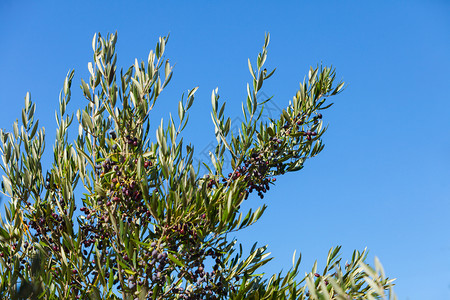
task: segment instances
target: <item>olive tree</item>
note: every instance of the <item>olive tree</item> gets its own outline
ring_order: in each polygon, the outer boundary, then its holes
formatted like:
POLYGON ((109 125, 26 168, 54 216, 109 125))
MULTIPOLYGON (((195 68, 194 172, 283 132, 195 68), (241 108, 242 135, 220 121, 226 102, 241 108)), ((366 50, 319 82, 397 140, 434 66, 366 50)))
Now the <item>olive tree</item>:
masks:
POLYGON ((159 38, 154 51, 150 51, 147 61, 136 61, 127 71, 117 69, 115 49, 117 33, 104 38, 99 34, 93 37, 93 62, 88 63, 89 79, 80 83, 87 105, 71 114, 66 112, 71 98, 71 88, 74 72, 68 73, 59 97, 59 109, 56 114, 57 128, 51 167, 42 164, 45 145, 45 132, 34 118, 35 105, 27 93, 20 121, 14 123, 11 132, 0 130, 1 167, 3 171, 2 190, 9 202, 0 221, 0 298, 26 299, 394 299, 392 280, 386 277, 377 258, 373 268, 366 264, 367 251, 356 251, 347 262, 341 260, 338 247, 330 250, 323 270, 318 270, 316 263, 306 275, 299 275, 300 258, 293 257, 293 266, 289 271, 271 276, 260 274, 260 268, 272 259, 265 246, 254 246, 247 255, 230 234, 248 227, 258 221, 266 209, 265 204, 254 210, 242 211, 241 204, 252 194, 263 197, 280 175, 302 169, 307 159, 315 156, 323 150, 322 137, 325 131, 321 115, 331 106, 327 98, 339 93, 345 83, 335 84, 335 70, 328 67, 312 67, 289 104, 276 119, 261 118, 266 101, 259 101, 257 95, 264 83, 275 72, 264 69, 269 41, 268 33, 255 65, 248 61, 251 79, 242 108, 243 120, 238 133, 230 131, 230 118, 225 116, 225 102, 220 102, 217 88, 211 95, 212 117, 217 143, 203 169, 194 163, 194 147, 183 140, 182 133, 188 121, 188 112, 193 103, 197 87, 188 91, 178 104, 178 118, 169 117, 159 125, 154 136, 150 129, 151 111, 172 77, 172 66, 164 55, 168 37, 159 38), (75 115, 78 122, 78 133, 71 131, 75 115), (70 131, 77 136, 74 141, 69 140, 70 131), (224 160, 225 154, 231 157, 230 162, 224 160))

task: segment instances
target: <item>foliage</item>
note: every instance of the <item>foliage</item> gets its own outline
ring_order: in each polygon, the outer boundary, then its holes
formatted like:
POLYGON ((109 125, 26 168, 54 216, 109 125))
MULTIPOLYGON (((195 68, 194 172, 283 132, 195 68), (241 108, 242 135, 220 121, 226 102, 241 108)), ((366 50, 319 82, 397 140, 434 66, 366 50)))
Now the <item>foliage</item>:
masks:
POLYGON ((275 70, 268 72, 264 67, 269 39, 267 34, 262 52, 257 55, 256 70, 248 60, 253 83, 247 86, 248 97, 241 107, 244 119, 238 135, 230 131, 230 119, 224 116, 225 103, 220 104, 217 88, 212 94, 212 115, 218 145, 211 155, 211 163, 204 163, 208 170, 207 174, 200 174, 200 168, 193 163, 194 147, 183 141, 181 134, 188 121, 188 110, 192 106, 197 88, 193 88, 178 104, 178 120, 161 121, 154 139, 150 133, 150 112, 172 77, 172 67, 164 56, 167 37, 160 38, 154 51, 150 51, 147 62, 136 62, 128 70, 117 73, 115 47, 117 34, 102 38, 100 34, 93 39, 94 61, 88 64, 90 78, 86 82, 81 79, 81 86, 87 105, 75 113, 80 127, 75 141, 69 142, 69 133, 74 117, 65 112, 71 98, 71 87, 74 71, 69 72, 60 95, 53 163, 48 171, 43 170, 42 161, 45 145, 45 132, 34 118, 35 105, 27 93, 21 124, 16 120, 12 132, 0 131, 3 176, 2 191, 10 200, 0 227, 1 297, 19 299, 329 299, 394 299, 391 280, 386 277, 380 264, 376 259, 375 270, 365 263, 366 252, 355 251, 351 260, 342 267, 338 247, 330 250, 324 271, 319 274, 316 265, 303 277, 298 274, 300 259, 293 258, 293 268, 286 273, 267 277, 258 273, 259 268, 271 260, 267 248, 254 246, 248 255, 228 235, 256 223, 267 207, 263 205, 254 211, 242 212, 240 206, 253 192, 263 197, 279 175, 301 169, 307 159, 317 155, 323 149, 322 138, 324 131, 321 112, 331 106, 325 99, 340 92, 344 83, 334 86, 335 70, 327 67, 312 68, 289 105, 276 120, 261 120, 264 102, 258 103, 256 95, 275 70), (232 158, 230 167, 223 162, 226 151, 232 158))

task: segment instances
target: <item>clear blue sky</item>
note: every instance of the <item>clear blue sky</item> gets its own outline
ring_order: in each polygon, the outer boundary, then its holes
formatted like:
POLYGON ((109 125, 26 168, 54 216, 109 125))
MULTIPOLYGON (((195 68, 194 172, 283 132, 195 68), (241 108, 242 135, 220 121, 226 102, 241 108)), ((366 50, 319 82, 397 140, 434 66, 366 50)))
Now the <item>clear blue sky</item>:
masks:
MULTIPOLYGON (((23 1, 1 0, 0 7, 0 128, 11 129, 13 120, 19 118, 25 94, 29 90, 37 106, 37 114, 47 131, 47 158, 50 159, 55 129, 54 112, 65 75, 73 67, 76 71, 73 87, 72 111, 84 104, 79 87, 80 79, 88 76, 87 63, 92 58, 91 41, 95 32, 105 33, 118 31, 118 64, 126 68, 137 58, 145 60, 160 35, 171 34, 166 55, 175 66, 173 79, 154 112, 156 123, 170 111, 174 112, 183 91, 200 86, 185 135, 201 153, 214 138, 210 112, 210 92, 218 85, 221 98, 227 100, 228 114, 234 118, 240 115, 240 103, 246 95, 246 82, 250 81, 247 65, 248 56, 254 61, 262 45, 265 31, 269 31, 272 37, 267 65, 278 69, 263 89, 265 94, 272 95, 277 106, 285 107, 310 67, 321 62, 337 67, 337 75, 348 83, 347 89, 335 99, 335 105, 323 115, 330 127, 324 138, 326 149, 317 157, 307 162, 303 170, 280 178, 264 200, 270 206, 261 222, 238 236, 246 246, 255 241, 267 245, 276 258, 265 270, 272 273, 289 268, 294 250, 303 254, 303 271, 309 270, 316 258, 322 267, 329 247, 342 244, 344 260, 355 249, 369 248, 371 256, 379 256, 389 276, 398 278, 396 290, 400 300, 450 299, 450 95, 450 1, 323 1, 313 4, 309 1, 293 1, 281 3, 270 1, 198 1, 180 2, 170 1, 151 4, 147 1, 23 1)), ((262 202, 255 197, 248 204, 255 206, 262 202)))

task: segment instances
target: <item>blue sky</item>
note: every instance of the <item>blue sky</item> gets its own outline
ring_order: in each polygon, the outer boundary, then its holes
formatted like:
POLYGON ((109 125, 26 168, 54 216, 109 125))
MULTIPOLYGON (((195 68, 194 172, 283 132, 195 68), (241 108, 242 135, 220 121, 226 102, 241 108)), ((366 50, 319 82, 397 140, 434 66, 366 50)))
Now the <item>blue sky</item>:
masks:
MULTIPOLYGON (((246 246, 255 241, 267 245, 275 258, 265 270, 270 273, 289 268, 294 250, 303 254, 303 271, 309 270, 315 259, 323 266, 329 247, 342 244, 344 260, 355 249, 370 249, 371 258, 379 256, 389 276, 398 278, 396 290, 400 300, 450 299, 450 157, 450 97, 447 91, 450 83, 450 2, 446 1, 326 1, 287 1, 283 3, 264 1, 204 1, 153 3, 141 1, 83 1, 71 2, 2 0, 0 4, 0 128, 11 129, 13 121, 19 116, 27 90, 37 104, 37 114, 47 133, 47 158, 50 159, 55 129, 54 112, 65 75, 73 67, 76 72, 73 87, 73 99, 69 108, 73 110, 85 104, 79 88, 80 79, 88 77, 87 62, 92 59, 91 41, 95 32, 105 33, 118 31, 118 64, 126 68, 134 62, 134 58, 145 60, 159 37, 171 33, 166 55, 175 66, 173 79, 153 113, 155 122, 175 111, 182 93, 198 85, 199 88, 184 138, 193 142, 200 154, 214 140, 213 127, 209 112, 211 90, 218 86, 221 98, 227 101, 227 113, 233 118, 240 117, 240 104, 246 94, 246 83, 250 81, 247 65, 248 56, 254 61, 263 44, 265 31, 271 34, 267 66, 278 70, 262 89, 266 95, 273 95, 277 108, 286 106, 311 65, 323 64, 336 66, 338 77, 348 83, 346 90, 334 99, 335 105, 323 115, 330 127, 324 138, 325 150, 317 157, 307 162, 302 171, 279 178, 264 200, 270 206, 261 221, 237 236, 246 246)), ((255 197, 248 204, 254 206, 263 203, 255 197)))

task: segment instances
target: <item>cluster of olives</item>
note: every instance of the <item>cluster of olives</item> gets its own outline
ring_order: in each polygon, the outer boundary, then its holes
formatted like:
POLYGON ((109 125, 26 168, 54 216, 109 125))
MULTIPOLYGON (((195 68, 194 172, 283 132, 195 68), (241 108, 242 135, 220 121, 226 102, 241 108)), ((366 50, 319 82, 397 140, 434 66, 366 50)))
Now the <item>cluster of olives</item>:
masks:
MULTIPOLYGON (((249 159, 244 160, 243 165, 236 168, 234 172, 228 174, 228 177, 222 179, 223 182, 227 182, 235 180, 241 177, 244 179, 247 184, 247 186, 244 197, 247 199, 249 194, 253 192, 253 191, 257 191, 260 198, 264 198, 264 193, 266 193, 270 188, 269 184, 277 179, 269 176, 271 168, 273 167, 275 157, 272 153, 268 158, 262 151, 256 152, 256 151, 251 154, 249 159)), ((272 140, 277 144, 279 144, 283 141, 276 139, 272 140)))
MULTIPOLYGON (((270 189, 270 184, 277 179, 272 176, 285 173, 286 164, 283 164, 279 159, 281 154, 283 154, 285 150, 285 141, 276 136, 269 139, 268 145, 263 149, 254 149, 249 158, 244 160, 242 164, 226 177, 222 179, 222 183, 233 181, 239 178, 243 178, 247 185, 246 191, 243 193, 246 200, 251 192, 256 191, 261 199, 264 198, 264 194, 270 189)), ((293 127, 303 125, 307 117, 305 114, 298 114, 294 119, 293 123, 286 122, 283 128, 285 130, 283 135, 289 135, 293 127)), ((318 134, 314 131, 309 130, 305 131, 300 131, 301 135, 305 136, 307 140, 310 140, 318 134)), ((207 177, 207 187, 210 188, 220 185, 216 179, 207 177)), ((314 124, 318 123, 319 119, 323 119, 320 113, 313 117, 314 124)))
POLYGON ((307 140, 311 140, 312 138, 312 136, 316 136, 317 134, 316 132, 312 132, 308 130, 309 131, 307 131, 303 134, 306 136, 307 140))
POLYGON ((128 145, 131 145, 136 147, 137 145, 138 147, 138 139, 136 137, 132 137, 129 135, 126 136, 126 141, 128 145))
POLYGON ((179 240, 183 241, 188 240, 191 242, 196 243, 197 241, 197 233, 196 228, 197 226, 190 222, 182 224, 175 224, 171 226, 167 227, 175 233, 175 237, 170 237, 174 240, 179 240))
MULTIPOLYGON (((101 165, 96 165, 97 173, 101 178, 105 178, 102 185, 107 185, 107 196, 97 198, 97 208, 88 209, 86 206, 79 209, 86 214, 86 219, 92 224, 84 227, 86 239, 83 243, 87 247, 99 240, 100 246, 103 241, 109 237, 108 231, 110 230, 108 212, 107 208, 110 207, 114 210, 120 209, 122 220, 130 223, 135 219, 139 219, 144 223, 149 222, 151 215, 143 201, 142 195, 138 185, 128 174, 125 164, 120 164, 109 158, 106 158, 101 165), (96 220, 98 225, 93 225, 96 220), (110 176, 106 177, 107 172, 110 176)), ((129 168, 132 169, 137 162, 137 159, 129 162, 129 168)), ((145 168, 152 166, 152 162, 147 160, 143 163, 145 168)), ((117 160, 123 162, 125 161, 125 157, 119 156, 117 160)), ((115 138, 115 132, 110 134, 115 138)))
MULTIPOLYGON (((121 213, 121 220, 130 223, 134 220, 140 219, 142 224, 150 222, 151 215, 143 201, 142 195, 135 181, 127 177, 123 176, 117 165, 114 167, 116 177, 111 178, 111 185, 107 197, 100 197, 97 201, 97 208, 91 208, 83 207, 79 209, 85 214, 85 218, 88 222, 81 228, 85 237, 83 243, 84 247, 89 247, 97 242, 100 250, 107 244, 112 233, 109 218, 107 207, 111 207, 111 209, 120 209, 121 213)), ((108 161, 104 166, 106 170, 110 167, 108 161)))
MULTIPOLYGON (((106 230, 106 226, 102 226, 105 222, 105 218, 106 217, 102 216, 97 220, 97 224, 86 224, 81 226, 80 229, 83 234, 84 238, 82 244, 88 248, 92 245, 98 242, 97 249, 101 249, 108 244, 109 236, 110 238, 110 233, 106 230)), ((86 219, 91 220, 91 218, 94 218, 94 214, 88 209, 82 206, 81 210, 86 214, 86 219)))
MULTIPOLYGON (((226 295, 225 285, 225 281, 218 271, 220 262, 219 258, 213 250, 206 252, 200 249, 198 253, 187 255, 183 250, 177 255, 186 259, 186 267, 178 271, 178 278, 182 277, 192 284, 191 289, 185 289, 180 286, 172 286, 168 295, 181 299, 204 299, 205 296, 209 299, 216 299, 221 295, 226 295), (208 255, 213 257, 216 263, 213 267, 213 271, 206 273, 204 261, 208 255)), ((157 243, 153 242, 149 251, 145 251, 142 260, 138 263, 139 269, 131 269, 137 273, 126 277, 127 283, 127 288, 131 291, 135 291, 137 286, 144 286, 148 287, 148 297, 152 297, 155 286, 162 287, 167 281, 168 276, 176 269, 172 266, 167 253, 161 249, 158 249, 157 243)), ((129 259, 126 254, 123 257, 124 261, 129 259)), ((114 283, 118 283, 117 276, 114 283)))
MULTIPOLYGON (((164 243, 161 245, 155 242, 151 242, 149 250, 142 250, 142 259, 137 263, 138 267, 132 270, 137 273, 131 276, 125 276, 127 279, 127 286, 130 291, 135 291, 137 286, 147 287, 149 291, 147 296, 152 298, 154 289, 157 286, 161 287, 167 283, 167 278, 175 272, 176 277, 183 279, 190 283, 190 288, 186 289, 180 286, 175 285, 170 288, 167 296, 179 299, 217 299, 227 293, 225 280, 220 271, 220 267, 222 263, 220 251, 210 248, 206 250, 200 245, 204 245, 197 233, 197 227, 201 224, 206 217, 204 214, 199 217, 198 223, 190 222, 182 224, 170 225, 166 225, 162 227, 156 227, 155 236, 163 236, 164 243), (183 261, 184 267, 176 269, 174 264, 168 257, 168 250, 175 258, 183 261), (207 271, 206 265, 212 265, 210 271, 207 271)), ((129 260, 128 256, 124 254, 122 259, 129 260)), ((115 283, 119 283, 117 277, 115 283)))
POLYGON ((226 286, 227 284, 225 279, 219 269, 222 264, 222 256, 219 251, 210 248, 210 250, 198 249, 198 246, 193 245, 193 247, 189 247, 186 249, 180 249, 180 254, 187 260, 186 267, 178 273, 178 277, 184 276, 192 285, 190 290, 184 290, 180 287, 174 289, 174 293, 179 295, 180 299, 193 300, 208 298, 206 299, 217 299, 227 294, 226 286), (212 261, 213 263, 211 272, 206 271, 205 263, 208 261, 212 261))
POLYGON ((106 173, 112 170, 112 166, 116 166, 116 162, 112 161, 108 158, 107 158, 101 163, 103 164, 97 164, 95 167, 97 171, 97 175, 100 175, 100 177, 103 177, 105 174, 106 173))
MULTIPOLYGON (((127 287, 131 292, 135 291, 137 286, 150 286, 149 297, 151 297, 155 286, 163 286, 166 282, 168 274, 174 269, 169 266, 168 253, 158 248, 157 242, 152 242, 150 249, 144 251, 142 258, 138 263, 138 269, 132 268, 135 273, 134 275, 128 275, 124 272, 122 272, 122 276, 127 280, 127 287)), ((122 255, 122 259, 126 261, 131 260, 126 253, 122 255)), ((118 284, 120 278, 116 277, 113 284, 118 284)), ((115 263, 113 267, 117 268, 117 263, 115 263)), ((117 289, 122 289, 119 285, 117 289)))
MULTIPOLYGON (((266 193, 270 188, 269 184, 277 179, 268 176, 275 156, 264 157, 266 156, 261 152, 253 152, 250 159, 244 160, 244 166, 239 169, 244 170, 248 170, 246 176, 245 174, 245 179, 248 184, 248 193, 252 193, 254 190, 257 191, 258 195, 261 199, 264 198, 264 193, 266 193)), ((276 142, 278 145, 278 140, 276 142)))
MULTIPOLYGON (((97 198, 97 206, 92 208, 83 207, 79 210, 85 213, 87 222, 82 228, 84 237, 83 246, 89 247, 96 242, 99 249, 108 248, 112 230, 108 215, 108 209, 119 213, 122 221, 135 224, 139 219, 141 226, 151 221, 151 214, 144 203, 139 184, 134 180, 133 171, 138 161, 132 158, 133 154, 125 154, 116 152, 109 155, 102 163, 96 166, 97 173, 101 179, 102 185, 107 195, 97 198)), ((150 295, 155 286, 163 286, 169 273, 175 269, 169 264, 167 252, 160 249, 154 241, 149 250, 139 249, 143 252, 137 257, 144 257, 132 269, 136 274, 130 276, 124 272, 120 275, 127 281, 126 290, 135 291, 138 285, 150 287, 150 295)), ((136 146, 140 143, 137 138, 126 136, 125 140, 128 145, 136 146)), ((121 256, 114 258, 127 261, 131 259, 125 252, 115 254, 121 256)), ((153 166, 152 160, 144 160, 143 165, 146 170, 153 166)), ((114 285, 119 283, 118 274, 115 274, 114 285)), ((110 132, 111 139, 117 139, 115 132, 110 132)), ((115 270, 119 267, 116 260, 112 266, 115 270)), ((118 289, 123 288, 118 285, 118 289)), ((118 148, 113 146, 114 150, 118 148)))
POLYGON ((215 184, 217 187, 217 181, 214 179, 209 179, 209 176, 207 176, 208 184, 207 182, 207 187, 210 188, 212 188, 215 184))
POLYGON ((203 262, 201 263, 197 261, 194 265, 196 269, 193 274, 193 279, 196 280, 196 285, 194 289, 194 294, 189 297, 185 297, 185 299, 203 299, 203 297, 210 299, 216 299, 227 294, 227 290, 226 288, 228 284, 219 269, 222 264, 222 255, 218 251, 211 249, 207 250, 209 251, 205 251, 205 255, 204 260, 209 256, 212 260, 213 264, 211 272, 205 272, 205 266, 203 262))
MULTIPOLYGON (((252 152, 251 156, 243 162, 243 166, 238 166, 234 172, 228 174, 228 177, 221 180, 224 182, 235 180, 240 177, 243 176, 248 185, 245 195, 245 199, 247 199, 248 195, 254 191, 257 191, 258 195, 261 199, 264 198, 264 194, 270 189, 270 183, 277 179, 269 175, 274 174, 284 174, 286 165, 276 159, 283 151, 283 140, 277 137, 272 137, 269 141, 268 149, 262 150, 252 152)), ((294 119, 294 124, 300 126, 304 124, 307 117, 305 114, 298 114, 294 119)), ((308 140, 317 135, 317 132, 308 130, 307 132, 301 131, 300 133, 308 140)), ((293 125, 287 122, 284 126, 286 136, 290 134, 293 125)), ((314 124, 318 123, 319 119, 323 119, 320 113, 313 117, 314 124)), ((209 187, 217 183, 211 179, 208 184, 209 187)))
MULTIPOLYGON (((303 114, 299 114, 294 118, 293 123, 299 126, 303 125, 306 121, 307 115, 303 114)), ((303 131, 300 132, 304 137, 305 135, 307 140, 311 140, 313 136, 315 136, 318 134, 315 132, 308 131, 305 132, 303 131)), ((284 130, 285 128, 285 134, 288 135, 291 133, 292 125, 288 122, 287 121, 283 127, 284 130)), ((323 114, 319 113, 317 115, 313 117, 313 123, 316 124, 318 123, 321 118, 322 120, 322 115, 323 114)))
MULTIPOLYGON (((283 166, 281 163, 277 164, 274 163, 275 155, 271 153, 270 157, 266 157, 263 152, 252 152, 250 159, 244 160, 243 165, 238 167, 231 173, 229 173, 227 177, 222 178, 222 183, 230 182, 242 177, 248 185, 246 189, 243 193, 246 200, 251 192, 257 191, 260 198, 264 198, 264 194, 270 189, 269 183, 276 181, 276 179, 270 176, 270 171, 272 167, 277 166, 282 168, 283 166)), ((208 176, 206 177, 208 189, 214 186, 218 186, 218 181, 208 176)))
POLYGON ((40 217, 35 220, 30 220, 29 224, 32 229, 34 229, 34 235, 41 240, 44 236, 50 247, 55 252, 60 250, 59 243, 62 233, 66 227, 65 220, 59 215, 53 212, 50 216, 44 217, 45 216, 40 217))
MULTIPOLYGON (((49 216, 40 216, 34 211, 34 220, 30 220, 29 223, 30 227, 34 230, 34 236, 41 239, 45 236, 50 244, 50 248, 54 251, 59 251, 59 241, 61 237, 62 233, 66 228, 66 224, 64 220, 61 216, 54 212, 49 216)), ((44 186, 47 190, 53 187, 51 185, 51 175, 48 171, 45 177, 45 182, 44 186)), ((62 207, 65 207, 64 199, 62 197, 59 199, 53 199, 53 201, 59 201, 62 207)), ((41 204, 41 209, 45 210, 44 204, 41 204)), ((27 207, 31 206, 31 202, 27 202, 27 207)), ((58 188, 54 183, 53 188, 58 188)), ((63 213, 67 213, 66 209, 63 213)), ((76 209, 76 205, 74 208, 76 209)), ((25 224, 27 223, 25 220, 25 224)))

